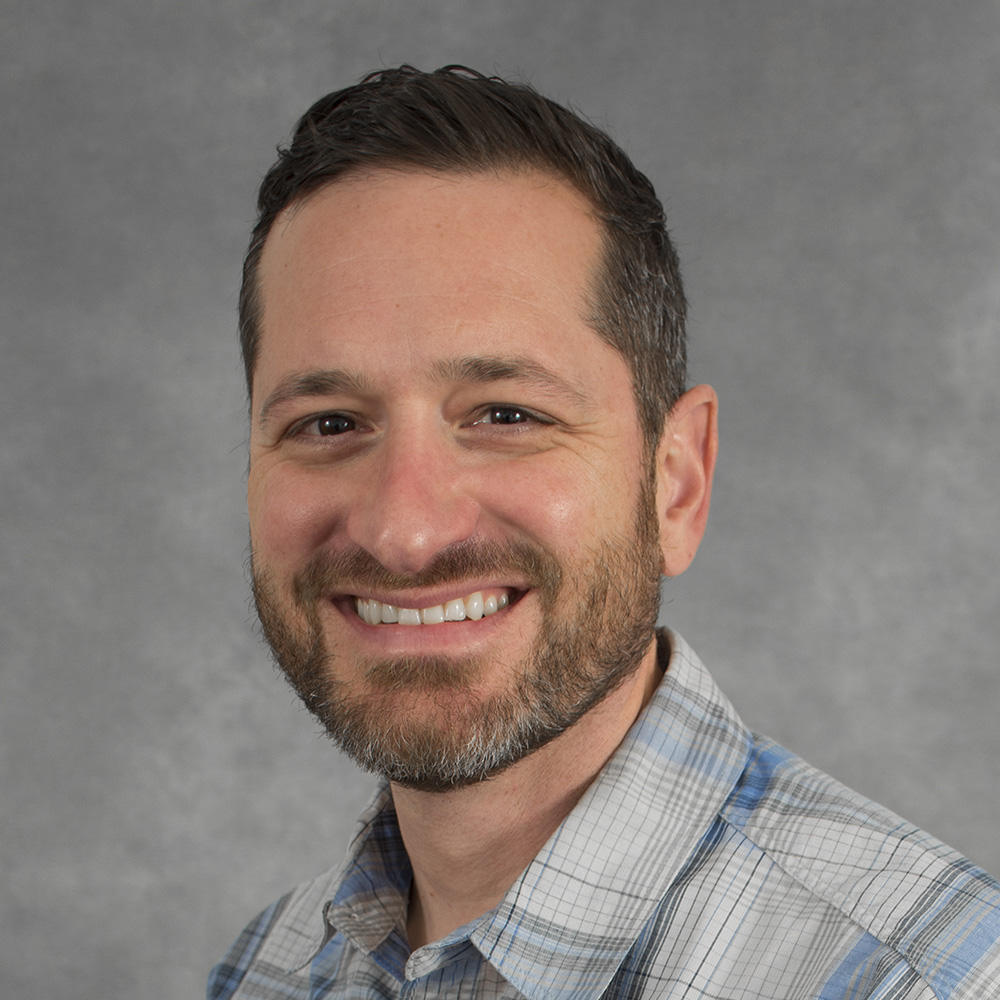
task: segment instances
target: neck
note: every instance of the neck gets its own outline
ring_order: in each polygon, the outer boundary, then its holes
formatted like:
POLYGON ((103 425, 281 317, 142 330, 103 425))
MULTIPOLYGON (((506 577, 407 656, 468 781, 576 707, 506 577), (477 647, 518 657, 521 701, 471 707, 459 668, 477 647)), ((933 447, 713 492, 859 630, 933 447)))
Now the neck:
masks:
POLYGON ((406 928, 411 950, 438 939, 495 907, 573 807, 621 742, 632 723, 652 695, 660 679, 654 641, 635 674, 566 732, 491 780, 443 793, 422 792, 393 785, 393 796, 402 836, 414 874, 406 928))

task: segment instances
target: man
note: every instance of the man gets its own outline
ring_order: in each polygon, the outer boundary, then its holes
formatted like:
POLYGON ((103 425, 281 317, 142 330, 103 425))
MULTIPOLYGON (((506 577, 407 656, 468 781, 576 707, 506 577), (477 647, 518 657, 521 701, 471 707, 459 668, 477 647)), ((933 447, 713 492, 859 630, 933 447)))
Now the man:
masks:
POLYGON ((263 182, 241 297, 241 332, 252 410, 249 498, 254 593, 263 630, 283 671, 338 745, 386 781, 363 820, 345 865, 293 891, 252 922, 210 980, 210 998, 410 996, 557 997, 979 997, 1000 995, 1000 885, 940 844, 746 730, 679 635, 656 631, 659 580, 687 568, 705 530, 716 450, 716 396, 707 385, 684 390, 683 290, 660 206, 648 182, 606 136, 531 90, 453 68, 426 75, 403 66, 320 100, 263 182))

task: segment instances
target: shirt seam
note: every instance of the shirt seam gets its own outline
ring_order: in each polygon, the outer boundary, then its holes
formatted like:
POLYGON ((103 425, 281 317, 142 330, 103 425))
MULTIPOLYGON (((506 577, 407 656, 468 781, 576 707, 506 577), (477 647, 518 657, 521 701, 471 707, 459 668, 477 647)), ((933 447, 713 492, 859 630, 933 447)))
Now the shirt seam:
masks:
MULTIPOLYGON (((746 829, 733 819, 720 812, 719 819, 730 829, 734 831, 763 855, 772 864, 798 886, 833 909, 843 918, 879 943, 883 947, 889 949, 932 993, 937 1000, 947 1000, 916 966, 913 959, 895 945, 886 940, 883 934, 856 917, 833 897, 844 895, 819 879, 812 885, 780 860, 780 856, 773 852, 759 840, 748 833, 746 829)), ((862 909, 866 914, 869 908, 865 905, 862 909)))

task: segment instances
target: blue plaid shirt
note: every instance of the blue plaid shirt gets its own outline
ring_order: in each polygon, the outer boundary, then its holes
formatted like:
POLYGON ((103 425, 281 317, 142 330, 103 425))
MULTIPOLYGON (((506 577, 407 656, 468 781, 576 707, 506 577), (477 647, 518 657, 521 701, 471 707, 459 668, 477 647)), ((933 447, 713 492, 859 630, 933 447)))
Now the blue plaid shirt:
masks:
POLYGON ((665 632, 660 649, 669 652, 669 667, 659 690, 591 787, 495 909, 438 941, 410 953, 403 930, 411 875, 388 789, 383 788, 363 818, 345 865, 294 890, 256 918, 210 977, 208 1000, 309 1000, 368 997, 581 999, 650 997, 713 1000, 907 1000, 1000 998, 1000 884, 933 838, 847 789, 777 745, 748 732, 683 639, 665 632))

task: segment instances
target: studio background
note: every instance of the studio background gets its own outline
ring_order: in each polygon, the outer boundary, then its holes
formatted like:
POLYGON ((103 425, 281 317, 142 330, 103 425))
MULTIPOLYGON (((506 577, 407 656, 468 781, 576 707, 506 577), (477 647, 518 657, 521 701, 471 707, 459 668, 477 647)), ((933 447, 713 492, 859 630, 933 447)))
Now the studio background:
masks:
POLYGON ((691 304, 692 377, 715 384, 722 399, 722 451, 707 539, 691 571, 665 587, 664 618, 694 645, 748 722, 1000 874, 999 449, 997 382, 1000 371, 1000 5, 990 0, 941 5, 937 0, 637 0, 561 2, 463 0, 0 0, 0 255, 0 505, 0 782, 0 996, 110 1000, 201 997, 206 973, 252 916, 294 883, 338 861, 372 784, 326 742, 274 671, 254 631, 244 574, 246 421, 235 332, 238 276, 258 182, 300 113, 318 96, 401 60, 429 69, 453 61, 527 80, 609 130, 658 186, 681 255, 691 304))

